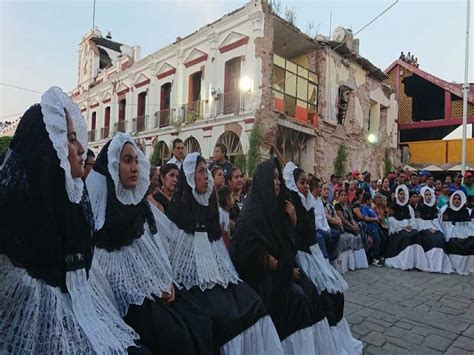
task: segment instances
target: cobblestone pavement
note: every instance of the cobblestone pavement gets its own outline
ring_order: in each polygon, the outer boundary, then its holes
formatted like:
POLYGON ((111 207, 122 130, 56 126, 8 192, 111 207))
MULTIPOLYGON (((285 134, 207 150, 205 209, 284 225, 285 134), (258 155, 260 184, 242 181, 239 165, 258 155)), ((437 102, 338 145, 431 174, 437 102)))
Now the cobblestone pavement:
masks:
POLYGON ((404 271, 382 267, 372 267, 368 269, 349 272, 343 275, 350 287, 345 294, 345 316, 350 324, 353 335, 364 342, 364 354, 474 354, 474 276, 462 276, 455 274, 446 275, 413 271, 404 271))

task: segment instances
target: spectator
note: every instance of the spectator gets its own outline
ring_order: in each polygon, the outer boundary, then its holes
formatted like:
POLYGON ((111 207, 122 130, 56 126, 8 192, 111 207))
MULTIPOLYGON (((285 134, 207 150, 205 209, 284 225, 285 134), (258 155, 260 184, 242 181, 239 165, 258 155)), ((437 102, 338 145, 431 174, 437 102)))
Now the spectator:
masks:
POLYGON ((435 196, 437 201, 442 192, 442 185, 443 185, 441 180, 439 179, 438 178, 435 182, 434 186, 435 196))
POLYGON ((210 164, 209 168, 211 171, 214 166, 220 166, 223 170, 225 178, 226 177, 233 166, 231 162, 227 160, 227 153, 228 151, 226 146, 222 143, 216 143, 213 154, 213 162, 210 164))
POLYGON ((218 191, 219 217, 219 222, 221 227, 223 240, 225 245, 228 251, 230 248, 231 230, 230 211, 233 207, 235 203, 233 198, 231 189, 227 186, 223 185, 218 191))
POLYGON ((240 169, 236 167, 232 167, 228 173, 227 180, 227 184, 231 191, 233 197, 234 203, 230 211, 231 229, 233 232, 237 218, 243 205, 243 201, 241 195, 243 184, 242 176, 240 169))
POLYGON ((364 222, 366 223, 368 233, 372 236, 373 242, 373 246, 369 253, 371 257, 372 261, 372 265, 377 266, 383 266, 383 257, 382 253, 384 244, 384 236, 378 225, 379 219, 376 213, 372 208, 372 199, 370 194, 364 193, 362 199, 361 212, 364 218, 364 222))
POLYGON ((467 190, 463 187, 462 182, 463 176, 461 173, 457 173, 454 180, 454 183, 451 184, 450 189, 451 191, 449 192, 453 193, 458 190, 462 191, 467 197, 467 190))
POLYGON ((151 166, 149 175, 150 183, 149 187, 147 191, 146 196, 153 195, 158 192, 160 191, 160 186, 159 188, 160 182, 160 169, 157 167, 152 167, 151 166))
POLYGON ((332 202, 334 198, 334 189, 337 183, 337 177, 335 174, 331 174, 330 179, 330 181, 327 185, 329 195, 328 198, 329 201, 332 202))
POLYGON ((442 184, 442 192, 439 196, 437 201, 437 205, 438 209, 440 209, 447 205, 449 200, 450 194, 450 187, 449 183, 446 182, 442 184))
MULTIPOLYGON (((317 231, 317 235, 318 243, 324 255, 324 251, 321 245, 323 244, 326 251, 325 257, 327 257, 331 260, 336 259, 337 255, 337 249, 340 237, 340 231, 333 228, 330 228, 325 230, 319 229, 317 231), (320 244, 321 238, 319 235, 321 235, 324 241, 325 242, 320 244)), ((332 213, 334 208, 333 204, 329 200, 329 193, 327 184, 323 184, 321 191, 321 198, 323 205, 325 209, 324 211, 329 227, 332 223, 333 226, 343 222, 333 217, 334 214, 332 213)))
POLYGON ((382 182, 382 187, 379 193, 386 197, 387 203, 390 205, 392 201, 392 195, 390 191, 390 182, 389 178, 384 178, 382 182))
POLYGON ((172 158, 168 161, 168 163, 172 163, 177 165, 178 169, 180 169, 185 157, 185 148, 184 143, 180 138, 176 138, 173 142, 173 154, 172 158))
POLYGON ((88 149, 87 154, 86 160, 84 164, 84 174, 82 177, 83 181, 85 181, 91 170, 94 164, 95 160, 95 156, 94 152, 90 149, 88 149))
POLYGON ((409 204, 414 210, 417 208, 419 201, 419 193, 415 190, 409 190, 409 204))
POLYGON ((214 181, 214 189, 215 189, 217 193, 221 187, 225 185, 225 178, 223 170, 220 166, 214 166, 211 171, 214 181))
POLYGON ((466 172, 464 175, 464 182, 462 186, 466 190, 467 194, 467 199, 468 201, 474 197, 474 192, 473 177, 471 172, 466 172))

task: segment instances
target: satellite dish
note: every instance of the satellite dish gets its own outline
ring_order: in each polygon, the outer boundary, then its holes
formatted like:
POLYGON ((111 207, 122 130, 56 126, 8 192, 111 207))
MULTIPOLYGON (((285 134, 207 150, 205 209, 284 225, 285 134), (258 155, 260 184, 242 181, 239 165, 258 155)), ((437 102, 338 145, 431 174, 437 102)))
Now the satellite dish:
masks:
POLYGON ((333 32, 332 39, 332 40, 338 42, 344 42, 350 34, 348 32, 344 27, 340 26, 338 26, 338 28, 337 26, 333 32))

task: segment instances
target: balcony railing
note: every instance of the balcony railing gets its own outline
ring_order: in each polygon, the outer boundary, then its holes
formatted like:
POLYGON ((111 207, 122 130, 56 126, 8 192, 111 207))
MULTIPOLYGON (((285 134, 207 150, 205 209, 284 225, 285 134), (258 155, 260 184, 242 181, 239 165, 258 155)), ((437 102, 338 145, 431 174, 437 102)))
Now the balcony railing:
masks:
POLYGON ((109 138, 110 134, 110 126, 106 126, 102 128, 101 129, 101 139, 105 139, 109 138))
POLYGON ((255 102, 253 94, 248 92, 233 91, 222 94, 216 98, 214 102, 215 108, 215 115, 237 114, 251 110, 257 107, 253 107, 255 102))
POLYGON ((127 126, 128 121, 124 120, 120 120, 114 124, 114 135, 117 132, 126 132, 127 126))
POLYGON ((89 142, 93 142, 96 141, 97 131, 95 128, 94 130, 92 130, 88 131, 88 140, 89 142))
POLYGON ((148 115, 141 115, 143 116, 139 116, 132 119, 132 131, 135 132, 139 132, 143 131, 147 129, 148 115))
POLYGON ((174 115, 176 111, 175 109, 164 109, 159 111, 155 112, 155 118, 153 124, 153 128, 158 128, 170 126, 171 123, 174 115))
POLYGON ((204 111, 204 105, 205 101, 198 100, 182 106, 183 113, 183 118, 185 123, 191 123, 202 120, 204 111))

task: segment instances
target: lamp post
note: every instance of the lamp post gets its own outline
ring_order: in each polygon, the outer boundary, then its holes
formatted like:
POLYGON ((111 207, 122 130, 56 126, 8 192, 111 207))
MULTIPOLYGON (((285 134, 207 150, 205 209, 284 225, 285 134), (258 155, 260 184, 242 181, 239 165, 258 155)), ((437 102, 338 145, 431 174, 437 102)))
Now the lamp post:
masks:
POLYGON ((466 26, 465 49, 465 73, 463 89, 463 110, 462 133, 462 146, 461 157, 462 155, 461 164, 462 174, 465 175, 466 165, 466 156, 467 134, 467 110, 469 87, 468 77, 469 57, 469 38, 470 16, 470 0, 466 0, 466 26))

